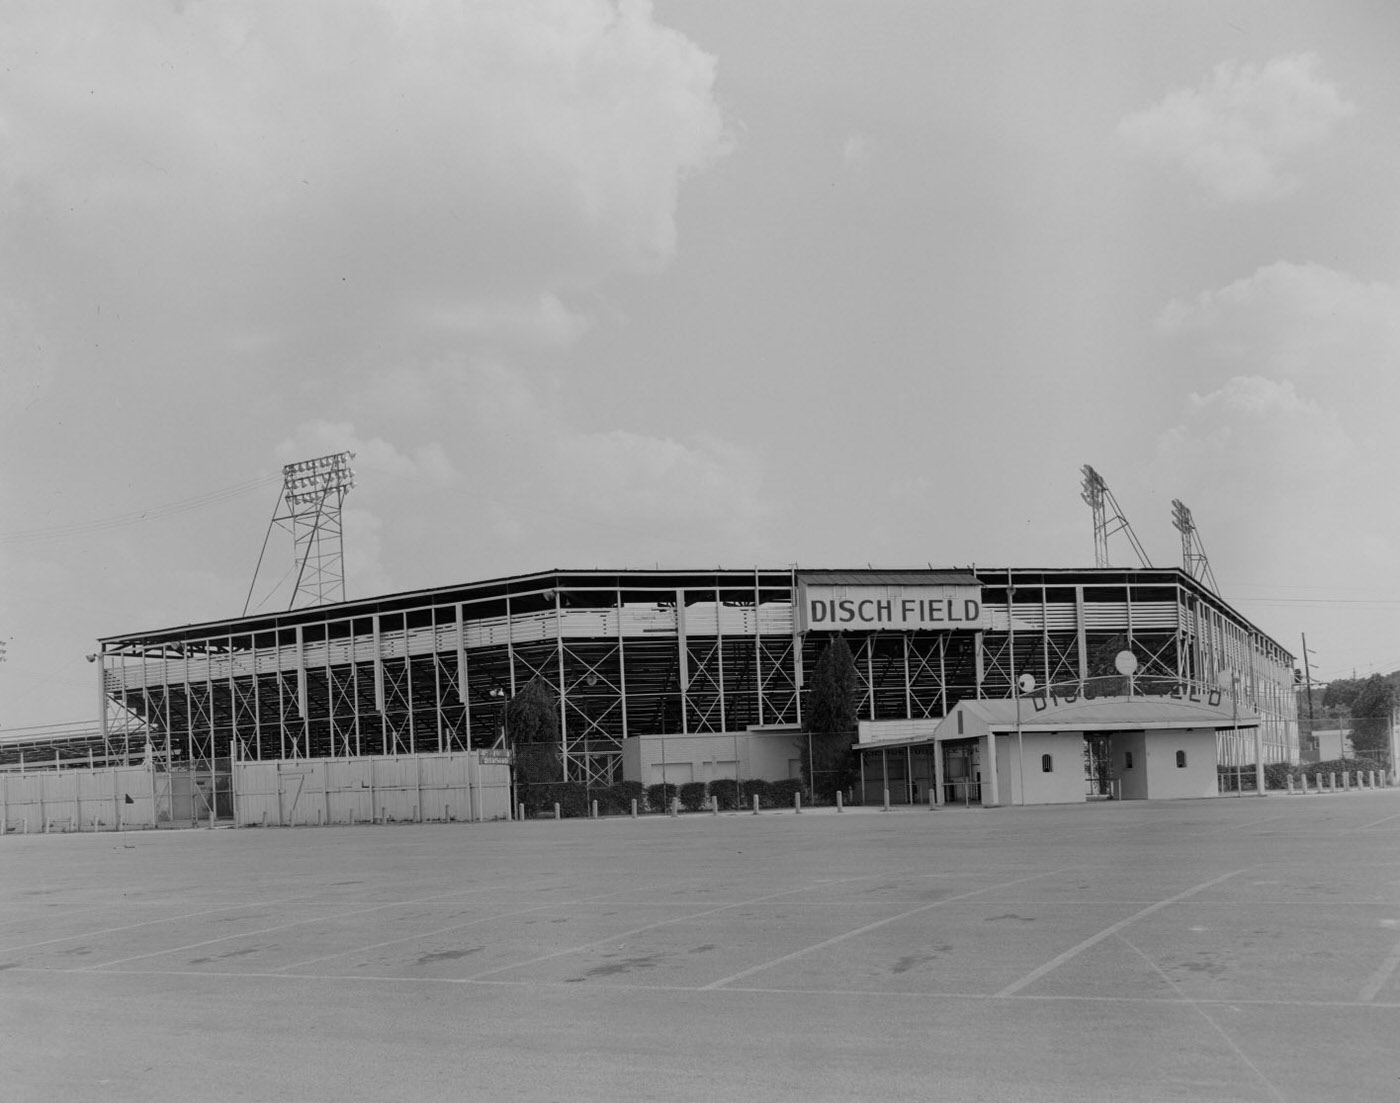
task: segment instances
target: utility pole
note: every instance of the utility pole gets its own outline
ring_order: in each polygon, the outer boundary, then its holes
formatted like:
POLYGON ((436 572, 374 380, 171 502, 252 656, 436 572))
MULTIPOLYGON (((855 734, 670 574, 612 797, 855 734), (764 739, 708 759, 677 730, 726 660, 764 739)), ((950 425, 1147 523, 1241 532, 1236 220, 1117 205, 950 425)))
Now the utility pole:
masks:
POLYGON ((1315 724, 1309 658, 1309 650, 1306 643, 1306 633, 1301 633, 1304 665, 1306 693, 1308 705, 1308 733, 1311 740, 1315 735, 1315 724))

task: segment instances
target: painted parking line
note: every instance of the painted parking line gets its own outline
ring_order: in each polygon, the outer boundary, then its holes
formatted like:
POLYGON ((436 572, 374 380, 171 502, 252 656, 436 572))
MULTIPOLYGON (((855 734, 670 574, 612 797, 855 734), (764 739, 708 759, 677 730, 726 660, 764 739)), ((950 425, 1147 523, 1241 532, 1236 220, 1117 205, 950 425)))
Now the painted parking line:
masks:
POLYGON ((866 925, 789 953, 702 986, 700 990, 711 990, 719 988, 812 952, 818 951, 862 935, 890 924, 957 901, 1042 878, 1059 875, 1083 867, 1068 867, 1061 869, 1033 875, 959 894, 926 904, 866 925))
POLYGON ((0 948, 0 953, 5 955, 42 947, 61 942, 95 938, 140 928, 237 910, 288 903, 288 899, 269 902, 258 901, 227 905, 198 911, 190 912, 95 930, 85 930, 77 933, 25 944, 0 948))
POLYGON ((323 923, 385 910, 451 900, 479 890, 475 887, 454 892, 425 898, 390 902, 282 923, 253 930, 239 932, 190 944, 170 947, 93 964, 64 972, 91 972, 134 961, 201 948, 237 939, 246 938, 312 924, 323 923))
POLYGON ((1199 1002, 1190 998, 1172 978, 1163 970, 1159 964, 1133 943, 1119 933, 1118 941, 1135 953, 1181 998, 1186 999, 1189 1005, 1229 1047, 1243 1064, 1252 1071, 1279 1103, 1286 1103, 1286 1096, 1238 1043, 1230 1032, 1199 1002))
POLYGON ((1349 833, 1359 832, 1396 820, 1400 820, 1400 812, 1359 826, 1353 829, 1349 833))
MULTIPOLYGON (((628 930, 614 933, 606 937, 523 961, 491 969, 464 979, 476 981, 514 970, 529 967, 572 954, 585 952, 611 943, 621 938, 629 938, 649 931, 743 907, 850 883, 888 877, 901 871, 897 869, 842 878, 826 879, 789 889, 766 894, 746 900, 708 907, 703 910, 659 921, 628 930)), ((1003 886, 993 884, 975 892, 986 892, 1003 886)))
POLYGON ((996 993, 997 998, 1012 996, 1085 951, 1147 916, 1217 885, 1246 871, 1246 869, 1232 871, 1153 904, 1101 931, 1052 959, 1015 982, 996 993))
POLYGON ((1360 1002, 1371 1003, 1379 993, 1400 968, 1400 942, 1394 948, 1382 964, 1363 986, 1357 997, 1360 1002))
POLYGON ((1206 836, 1237 832, 1243 829, 1288 818, 1284 813, 1259 819, 1246 821, 1242 823, 1230 823, 1215 827, 1205 831, 1188 833, 1189 836, 1206 836))
POLYGON ((505 919, 510 919, 538 912, 584 904, 599 903, 628 890, 620 890, 583 899, 549 903, 507 912, 494 914, 435 930, 416 933, 408 936, 355 947, 282 966, 275 967, 273 973, 286 973, 343 956, 366 953, 395 945, 422 940, 505 919))
MULTIPOLYGON (((183 978, 204 982, 249 984, 263 981, 395 987, 466 986, 525 989, 549 989, 583 995, 580 985, 566 980, 431 976, 409 976, 400 974, 328 973, 289 974, 284 972, 177 969, 137 969, 131 970, 64 973, 69 977, 118 979, 127 983, 137 978, 183 978)), ((1328 1010, 1393 1009, 1400 1011, 1400 1002, 1324 999, 1219 997, 1057 993, 1018 995, 1016 1003, 1170 1006, 1237 1009, 1243 1008, 1328 1010)), ((806 996, 862 1002, 873 999, 907 1001, 926 1006, 930 1000, 988 1002, 1000 999, 993 993, 950 990, 802 987, 773 987, 761 985, 732 985, 717 989, 706 986, 659 983, 631 983, 618 981, 607 984, 606 991, 648 993, 660 991, 777 996, 785 999, 806 996)), ((14 966, 5 973, 52 976, 53 969, 14 966)))

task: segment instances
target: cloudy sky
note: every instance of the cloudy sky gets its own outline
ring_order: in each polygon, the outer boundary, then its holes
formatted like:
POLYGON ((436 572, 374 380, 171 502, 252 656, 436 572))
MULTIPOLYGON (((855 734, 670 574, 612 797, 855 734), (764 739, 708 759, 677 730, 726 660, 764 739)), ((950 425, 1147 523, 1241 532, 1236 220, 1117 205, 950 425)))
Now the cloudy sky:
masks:
MULTIPOLYGON (((1091 2, 444 0, 77 0, 0 8, 0 532, 0 728, 95 717, 96 637, 238 614, 289 462, 347 448, 359 453, 346 518, 350 597, 560 567, 1093 565, 1091 514, 1079 497, 1081 464, 1102 472, 1156 565, 1180 563, 1171 499, 1191 507, 1224 596, 1296 654, 1305 631, 1321 678, 1400 668, 1400 512, 1393 492, 1400 467, 1400 65, 1400 7, 1386 0, 1091 2)), ((274 541, 253 604, 274 608, 292 549, 274 541)), ((1121 536, 1109 548, 1116 566, 1136 563, 1121 536)))

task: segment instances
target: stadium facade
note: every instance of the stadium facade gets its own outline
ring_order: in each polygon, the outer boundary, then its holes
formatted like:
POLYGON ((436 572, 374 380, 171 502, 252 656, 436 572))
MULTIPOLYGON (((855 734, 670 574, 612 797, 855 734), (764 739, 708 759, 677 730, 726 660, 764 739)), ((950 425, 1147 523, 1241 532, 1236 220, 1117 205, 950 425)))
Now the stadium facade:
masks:
MULTIPOLYGON (((197 772, 223 760, 275 760, 453 752, 498 744, 506 701, 533 679, 542 679, 557 697, 564 777, 601 784, 624 779, 651 782, 686 763, 693 779, 787 773, 800 765, 804 678, 835 632, 845 634, 860 680, 860 744, 866 792, 893 788, 896 799, 996 803, 1057 799, 1054 789, 1026 784, 1026 763, 1061 756, 1060 790, 1085 798, 1085 772, 1064 755, 1094 736, 1117 739, 1113 753, 1151 755, 1152 732, 1193 733, 1194 768, 1207 756, 1212 793, 1218 761, 1297 761, 1298 745, 1292 655, 1181 569, 969 569, 940 570, 556 570, 220 621, 108 637, 100 641, 101 743, 114 760, 142 753, 148 742, 167 763, 197 772), (1015 733, 1017 785, 996 755, 1015 733), (1027 737, 1055 747, 1025 759, 1027 737), (1119 673, 1124 651, 1134 656, 1131 673, 1119 673), (985 769, 992 793, 975 784, 985 769)), ((1167 786, 1119 795, 1194 795, 1167 786)))

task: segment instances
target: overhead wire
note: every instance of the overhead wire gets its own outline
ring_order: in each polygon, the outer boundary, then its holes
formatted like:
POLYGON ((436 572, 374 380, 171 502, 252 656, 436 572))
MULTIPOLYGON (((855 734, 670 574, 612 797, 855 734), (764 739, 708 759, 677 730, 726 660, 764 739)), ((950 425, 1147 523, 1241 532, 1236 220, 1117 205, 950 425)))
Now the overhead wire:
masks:
POLYGON ((39 528, 0 532, 0 546, 66 539, 109 531, 202 509, 240 497, 282 481, 281 472, 262 476, 201 494, 131 512, 108 517, 39 528))

